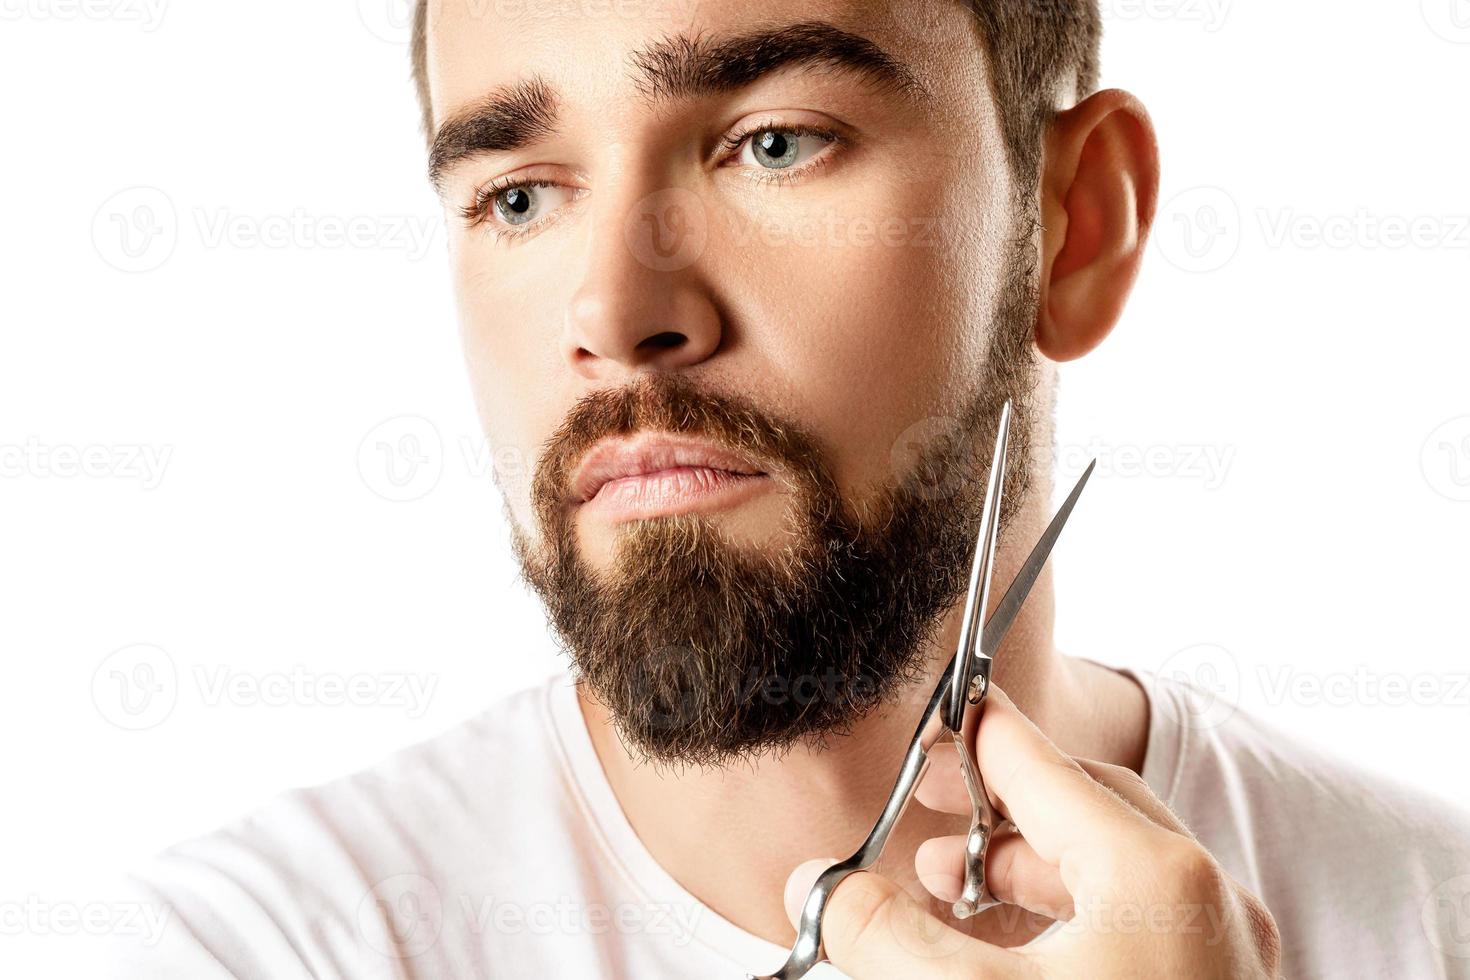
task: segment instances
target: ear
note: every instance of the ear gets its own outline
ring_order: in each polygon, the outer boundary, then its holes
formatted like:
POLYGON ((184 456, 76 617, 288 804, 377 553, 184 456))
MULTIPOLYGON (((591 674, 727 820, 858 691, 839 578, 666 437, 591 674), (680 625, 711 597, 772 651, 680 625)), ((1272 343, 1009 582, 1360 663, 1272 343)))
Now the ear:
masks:
POLYGON ((1043 230, 1043 262, 1036 339, 1040 352, 1056 362, 1078 358, 1095 348, 1118 322, 1137 275, 1156 208, 1159 178, 1158 148, 1151 120, 1139 99, 1121 90, 1104 90, 1055 116, 1046 132, 1040 189, 1043 230))

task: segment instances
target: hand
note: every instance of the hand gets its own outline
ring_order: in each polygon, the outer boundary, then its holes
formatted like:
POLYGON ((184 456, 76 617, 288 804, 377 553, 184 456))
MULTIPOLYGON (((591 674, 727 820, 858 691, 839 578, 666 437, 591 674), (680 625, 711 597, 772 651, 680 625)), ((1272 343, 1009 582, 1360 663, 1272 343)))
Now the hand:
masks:
MULTIPOLYGON (((1230 877, 1135 773, 1120 767, 1070 758, 1049 741, 999 689, 992 688, 980 721, 966 726, 989 795, 1018 832, 997 835, 988 848, 987 880, 997 900, 1066 922, 1058 931, 1024 947, 1006 948, 975 939, 954 927, 958 920, 936 918, 891 880, 871 872, 850 875, 833 891, 822 923, 826 958, 854 980, 1065 977, 1114 978, 1163 977, 1277 978, 1281 943, 1275 922, 1261 901, 1230 877)), ((964 836, 929 839, 914 858, 919 880, 939 899, 951 903, 961 891, 964 836)), ((917 795, 931 809, 960 814, 971 812, 953 749, 943 754, 937 749, 917 795)), ((787 883, 787 909, 794 925, 809 887, 830 861, 802 864, 787 883)))

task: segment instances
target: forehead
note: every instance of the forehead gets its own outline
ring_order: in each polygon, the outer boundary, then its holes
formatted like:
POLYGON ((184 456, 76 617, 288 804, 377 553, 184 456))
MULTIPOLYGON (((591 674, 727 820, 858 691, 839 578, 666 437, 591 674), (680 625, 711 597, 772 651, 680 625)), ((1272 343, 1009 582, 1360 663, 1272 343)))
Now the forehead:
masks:
POLYGON ((600 102, 622 105, 638 88, 637 55, 673 38, 710 42, 793 24, 824 23, 870 41, 915 76, 942 112, 945 101, 957 101, 973 112, 977 100, 989 101, 979 32, 964 0, 689 0, 424 0, 428 5, 426 66, 434 118, 438 122, 499 86, 534 77, 548 81, 568 103, 595 109, 600 102))

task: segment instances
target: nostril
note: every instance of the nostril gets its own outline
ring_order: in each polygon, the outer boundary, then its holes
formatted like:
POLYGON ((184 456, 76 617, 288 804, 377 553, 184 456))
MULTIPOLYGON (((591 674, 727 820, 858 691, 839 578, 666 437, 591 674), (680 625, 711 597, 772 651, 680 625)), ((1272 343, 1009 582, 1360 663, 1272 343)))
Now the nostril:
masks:
POLYGON ((685 343, 687 339, 684 334, 674 331, 664 331, 645 338, 636 346, 640 348, 662 350, 677 348, 685 343))

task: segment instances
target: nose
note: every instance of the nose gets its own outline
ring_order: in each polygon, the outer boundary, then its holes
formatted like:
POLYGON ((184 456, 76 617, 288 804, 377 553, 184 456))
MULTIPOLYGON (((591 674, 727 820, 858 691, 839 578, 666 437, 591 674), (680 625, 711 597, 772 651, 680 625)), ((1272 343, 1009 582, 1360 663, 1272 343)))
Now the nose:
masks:
POLYGON ((672 208, 647 207, 648 198, 632 206, 610 207, 592 217, 583 278, 567 307, 561 351, 574 370, 585 379, 604 383, 620 381, 649 370, 667 371, 690 367, 711 357, 722 344, 722 324, 718 307, 703 278, 699 247, 670 253, 669 244, 688 232, 691 219, 687 200, 672 208))

